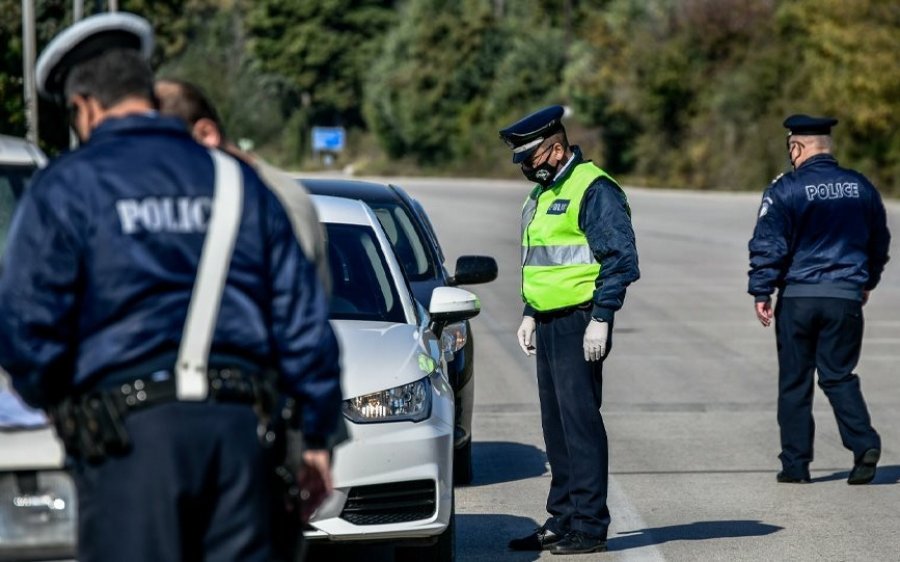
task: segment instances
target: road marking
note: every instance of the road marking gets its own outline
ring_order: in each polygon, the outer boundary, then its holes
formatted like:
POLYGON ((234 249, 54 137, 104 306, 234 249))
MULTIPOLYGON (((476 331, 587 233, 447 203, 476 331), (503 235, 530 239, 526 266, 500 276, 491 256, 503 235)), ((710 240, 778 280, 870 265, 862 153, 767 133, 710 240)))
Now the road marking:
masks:
POLYGON ((654 537, 647 532, 648 527, 633 504, 630 502, 616 479, 610 477, 608 481, 608 502, 612 516, 611 530, 608 537, 610 546, 614 549, 618 533, 625 533, 619 536, 623 538, 632 537, 632 533, 641 532, 639 546, 632 546, 625 550, 612 550, 617 554, 617 560, 632 562, 664 562, 665 559, 658 547, 654 543, 654 537))

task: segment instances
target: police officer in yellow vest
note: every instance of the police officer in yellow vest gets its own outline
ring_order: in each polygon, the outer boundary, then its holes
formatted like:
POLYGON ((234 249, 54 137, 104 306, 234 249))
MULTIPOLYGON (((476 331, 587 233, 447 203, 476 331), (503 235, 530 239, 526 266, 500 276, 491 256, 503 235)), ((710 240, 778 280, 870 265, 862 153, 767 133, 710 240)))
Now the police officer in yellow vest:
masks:
POLYGON ((513 149, 513 162, 519 164, 525 177, 536 183, 525 203, 522 215, 522 293, 525 307, 517 338, 526 355, 535 355, 545 445, 552 476, 546 507, 550 516, 543 525, 528 535, 508 542, 512 550, 549 550, 558 555, 605 551, 610 516, 607 504, 608 460, 607 436, 600 412, 602 392, 602 365, 611 348, 614 313, 622 307, 627 286, 639 278, 638 260, 629 208, 624 191, 607 173, 583 157, 578 146, 570 146, 562 123, 563 106, 550 106, 528 116, 500 131, 501 138, 513 149))

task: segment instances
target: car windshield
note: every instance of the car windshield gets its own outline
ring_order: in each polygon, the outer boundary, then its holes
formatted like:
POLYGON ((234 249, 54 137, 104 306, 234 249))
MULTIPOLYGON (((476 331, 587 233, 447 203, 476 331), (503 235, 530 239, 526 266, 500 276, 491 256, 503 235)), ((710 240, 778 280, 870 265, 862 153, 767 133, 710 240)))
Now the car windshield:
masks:
POLYGON ((3 253, 6 245, 6 239, 16 204, 23 192, 27 183, 34 171, 33 166, 22 166, 0 165, 0 257, 3 253))
POLYGON ((429 254, 411 217, 403 206, 398 203, 380 203, 368 203, 374 211, 387 235, 399 262, 410 281, 418 281, 434 277, 434 268, 429 254))
POLYGON ((379 321, 405 323, 406 319, 394 280, 388 267, 380 245, 372 229, 366 226, 329 223, 325 225, 328 237, 329 263, 333 285, 330 309, 330 318, 335 319, 379 321))

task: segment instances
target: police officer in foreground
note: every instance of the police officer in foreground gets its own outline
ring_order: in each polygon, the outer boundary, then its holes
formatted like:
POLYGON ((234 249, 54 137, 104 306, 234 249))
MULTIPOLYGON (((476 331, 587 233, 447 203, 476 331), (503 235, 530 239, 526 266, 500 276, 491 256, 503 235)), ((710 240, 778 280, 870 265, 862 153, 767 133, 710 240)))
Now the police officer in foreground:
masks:
POLYGON ((17 391, 30 405, 50 410, 64 439, 78 493, 79 511, 78 561, 271 560, 266 419, 271 416, 273 384, 302 404, 301 425, 307 446, 300 482, 312 508, 330 489, 330 458, 324 442, 338 421, 341 400, 337 342, 327 320, 327 303, 314 269, 298 245, 283 207, 249 167, 197 144, 178 119, 160 117, 153 108, 153 74, 146 61, 152 49, 152 31, 145 19, 119 12, 89 17, 60 33, 41 54, 36 73, 40 93, 67 103, 82 147, 62 156, 37 175, 15 213, 0 278, 0 364, 9 372, 17 391), (236 217, 231 265, 193 290, 198 271, 216 271, 199 262, 215 256, 206 246, 222 248, 206 230, 220 224, 218 209, 230 209, 236 217), (214 284, 222 289, 215 322, 197 327, 188 320, 201 316, 202 298, 214 284), (184 343, 205 330, 211 337, 205 364, 193 362, 187 372, 180 357, 194 357, 197 346, 184 343), (221 196, 228 186, 238 194, 242 183, 242 199, 221 196), (278 371, 277 381, 268 384, 268 370, 278 371))
POLYGON ((777 474, 778 483, 810 482, 809 465, 813 459, 814 422, 812 412, 814 371, 818 371, 818 383, 830 401, 836 417, 843 445, 854 454, 854 465, 848 477, 848 484, 867 484, 874 478, 881 448, 880 437, 873 427, 861 391, 859 378, 853 371, 859 359, 863 333, 863 306, 879 282, 888 257, 890 239, 883 202, 876 188, 859 172, 840 167, 832 152, 831 128, 837 124, 837 119, 792 115, 783 122, 788 131, 787 148, 793 171, 777 178, 765 192, 750 247, 749 293, 754 296, 757 317, 765 328, 775 321, 779 368, 778 422, 780 427, 782 471, 777 474), (780 292, 773 312, 771 298, 776 289, 780 292))
POLYGON ((550 550, 555 554, 572 554, 605 551, 610 516, 607 504, 608 468, 608 442, 600 410, 602 398, 602 366, 611 349, 614 314, 623 304, 627 286, 639 278, 638 260, 628 201, 622 189, 607 173, 583 157, 578 146, 570 146, 562 122, 564 107, 554 105, 535 112, 499 132, 501 137, 513 150, 513 162, 520 165, 525 177, 536 184, 524 204, 522 215, 522 294, 525 305, 522 322, 516 336, 525 355, 535 355, 544 439, 552 476, 546 507, 550 516, 542 526, 529 535, 508 542, 512 550, 550 550))

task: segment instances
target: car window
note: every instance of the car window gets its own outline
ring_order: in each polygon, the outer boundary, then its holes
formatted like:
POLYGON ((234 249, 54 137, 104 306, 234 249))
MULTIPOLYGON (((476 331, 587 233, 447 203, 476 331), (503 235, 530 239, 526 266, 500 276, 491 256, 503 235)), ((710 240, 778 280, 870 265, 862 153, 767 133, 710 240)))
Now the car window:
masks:
POLYGON ((445 260, 443 252, 433 226, 427 214, 422 206, 418 201, 413 199, 412 203, 417 214, 420 218, 420 222, 427 232, 427 234, 432 242, 433 247, 436 249, 441 263, 445 260))
POLYGON ((369 203, 374 211, 386 233, 400 264, 411 281, 416 281, 434 277, 434 268, 425 244, 414 224, 414 220, 402 205, 395 203, 369 203))
POLYGON ((34 171, 32 166, 18 166, 0 165, 0 257, 3 253, 6 245, 6 240, 12 217, 17 201, 21 196, 27 183, 34 171))
POLYGON ((330 318, 339 319, 381 321, 405 323, 406 319, 395 282, 388 267, 380 245, 372 229, 365 226, 327 223, 326 230, 328 240, 329 262, 333 287, 330 308, 330 318))

